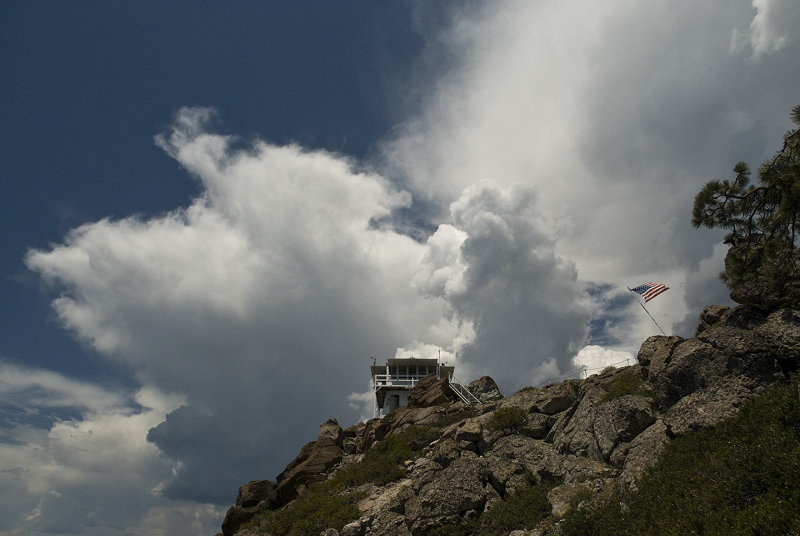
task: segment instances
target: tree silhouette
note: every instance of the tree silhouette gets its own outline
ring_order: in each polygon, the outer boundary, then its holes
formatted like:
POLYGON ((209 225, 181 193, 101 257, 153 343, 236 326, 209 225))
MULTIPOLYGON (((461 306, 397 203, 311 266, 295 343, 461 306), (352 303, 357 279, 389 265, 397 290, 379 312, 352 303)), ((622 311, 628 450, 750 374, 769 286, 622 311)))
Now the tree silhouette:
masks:
MULTIPOLYGON (((750 169, 746 163, 740 162, 733 168, 736 175, 733 181, 710 180, 695 197, 692 218, 692 226, 718 227, 730 230, 723 241, 731 245, 725 261, 725 269, 719 276, 732 289, 758 278, 774 291, 779 291, 788 282, 796 279, 800 272, 797 243, 800 230, 798 219, 800 211, 800 128, 796 128, 785 134, 783 146, 773 158, 763 163, 758 171, 758 185, 750 184, 750 169)), ((800 127, 800 104, 792 109, 792 121, 800 127)))

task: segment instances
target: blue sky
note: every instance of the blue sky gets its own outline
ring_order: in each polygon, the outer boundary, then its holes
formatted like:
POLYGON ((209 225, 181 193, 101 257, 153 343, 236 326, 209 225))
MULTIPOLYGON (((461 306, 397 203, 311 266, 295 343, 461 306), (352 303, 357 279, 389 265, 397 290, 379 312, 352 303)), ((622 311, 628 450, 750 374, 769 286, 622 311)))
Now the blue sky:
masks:
POLYGON ((456 365, 463 380, 491 374, 506 393, 581 369, 632 359, 643 339, 657 331, 625 288, 654 279, 672 287, 647 306, 668 333, 691 336, 698 313, 706 304, 730 302, 716 275, 723 266, 722 232, 692 229, 689 224, 692 196, 711 178, 727 178, 739 159, 755 166, 778 149, 792 107, 800 101, 800 44, 795 36, 800 10, 791 0, 705 2, 700 5, 613 1, 590 7, 580 2, 319 2, 266 3, 156 2, 27 2, 0 6, 2 202, 0 394, 0 535, 73 533, 91 535, 214 533, 242 482, 275 477, 329 416, 347 426, 370 414, 368 358, 440 355, 456 365))
MULTIPOLYGON (((351 1, 327 7, 325 2, 289 6, 269 2, 257 8, 246 2, 221 10, 212 2, 130 3, 84 2, 77 6, 57 1, 3 5, 2 65, 4 69, 2 145, 7 166, 4 171, 2 207, 6 220, 3 230, 4 295, 14 300, 15 316, 24 311, 32 326, 47 321, 35 292, 8 277, 27 279, 22 260, 27 249, 58 242, 71 227, 101 218, 156 213, 187 204, 198 185, 153 145, 153 136, 168 124, 178 107, 190 105, 213 105, 222 113, 225 128, 245 136, 259 135, 279 143, 296 142, 362 156, 378 136, 390 129, 402 96, 390 85, 402 79, 422 46, 421 37, 411 29, 408 11, 402 3, 376 8, 351 1)), ((59 345, 71 344, 62 334, 48 328, 32 337, 20 337, 17 322, 4 323, 3 334, 9 345, 30 345, 42 337, 57 337, 59 345)), ((17 353, 17 346, 6 346, 5 352, 17 353)), ((58 368, 60 358, 49 364, 58 368)), ((42 341, 41 354, 49 343, 42 341)))

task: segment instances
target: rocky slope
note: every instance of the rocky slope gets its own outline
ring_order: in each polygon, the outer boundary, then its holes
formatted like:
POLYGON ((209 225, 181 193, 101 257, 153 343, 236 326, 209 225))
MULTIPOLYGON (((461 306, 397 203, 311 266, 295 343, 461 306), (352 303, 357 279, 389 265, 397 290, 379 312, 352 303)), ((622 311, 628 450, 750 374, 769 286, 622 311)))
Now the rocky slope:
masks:
POLYGON ((767 312, 752 306, 729 307, 711 306, 703 311, 694 338, 654 336, 642 343, 636 366, 610 370, 583 380, 570 380, 540 388, 526 388, 504 399, 490 378, 481 378, 469 387, 484 403, 470 408, 453 401, 445 384, 432 378, 418 386, 409 407, 396 410, 387 416, 343 429, 332 419, 321 425, 317 440, 309 443, 274 481, 253 481, 244 485, 222 524, 224 536, 268 534, 267 529, 257 523, 259 513, 287 508, 312 484, 333 478, 337 472, 357 467, 374 448, 413 426, 426 432, 415 436, 411 453, 397 479, 381 484, 368 481, 351 485, 357 514, 341 526, 320 526, 320 532, 332 536, 425 534, 439 527, 461 523, 464 519, 477 519, 525 489, 547 482, 550 516, 545 524, 516 534, 557 534, 557 519, 571 507, 574 498, 600 493, 618 483, 635 488, 637 477, 654 462, 664 445, 671 439, 717 423, 735 414, 743 402, 781 381, 800 363, 800 310, 786 308, 767 312), (254 518, 256 522, 243 529, 243 525, 254 518))

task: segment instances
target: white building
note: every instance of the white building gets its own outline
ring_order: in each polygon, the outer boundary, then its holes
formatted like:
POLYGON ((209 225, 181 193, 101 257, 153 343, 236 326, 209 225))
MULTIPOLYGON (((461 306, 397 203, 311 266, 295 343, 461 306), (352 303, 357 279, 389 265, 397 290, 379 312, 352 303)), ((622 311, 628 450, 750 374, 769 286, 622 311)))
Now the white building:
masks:
POLYGON ((375 417, 382 417, 394 409, 408 404, 408 396, 412 388, 423 378, 430 375, 435 375, 437 379, 444 378, 451 380, 455 367, 440 364, 437 359, 403 358, 392 358, 384 365, 371 365, 371 371, 373 386, 375 393, 375 417))

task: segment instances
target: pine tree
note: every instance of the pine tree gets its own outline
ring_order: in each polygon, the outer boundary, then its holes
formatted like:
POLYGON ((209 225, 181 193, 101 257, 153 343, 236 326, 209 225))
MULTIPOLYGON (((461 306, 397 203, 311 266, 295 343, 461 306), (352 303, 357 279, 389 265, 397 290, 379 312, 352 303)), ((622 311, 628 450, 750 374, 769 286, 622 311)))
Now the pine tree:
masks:
MULTIPOLYGON (((713 180, 707 183, 695 197, 692 220, 692 226, 718 227, 730 230, 723 241, 731 245, 725 263, 725 269, 719 276, 732 289, 757 278, 778 293, 788 282, 797 280, 800 270, 797 242, 800 228, 800 128, 796 128, 785 135, 783 145, 773 158, 763 163, 758 172, 758 185, 750 184, 750 168, 745 162, 739 162, 734 168, 735 180, 713 180)), ((792 109, 792 121, 800 127, 800 104, 792 109)))

